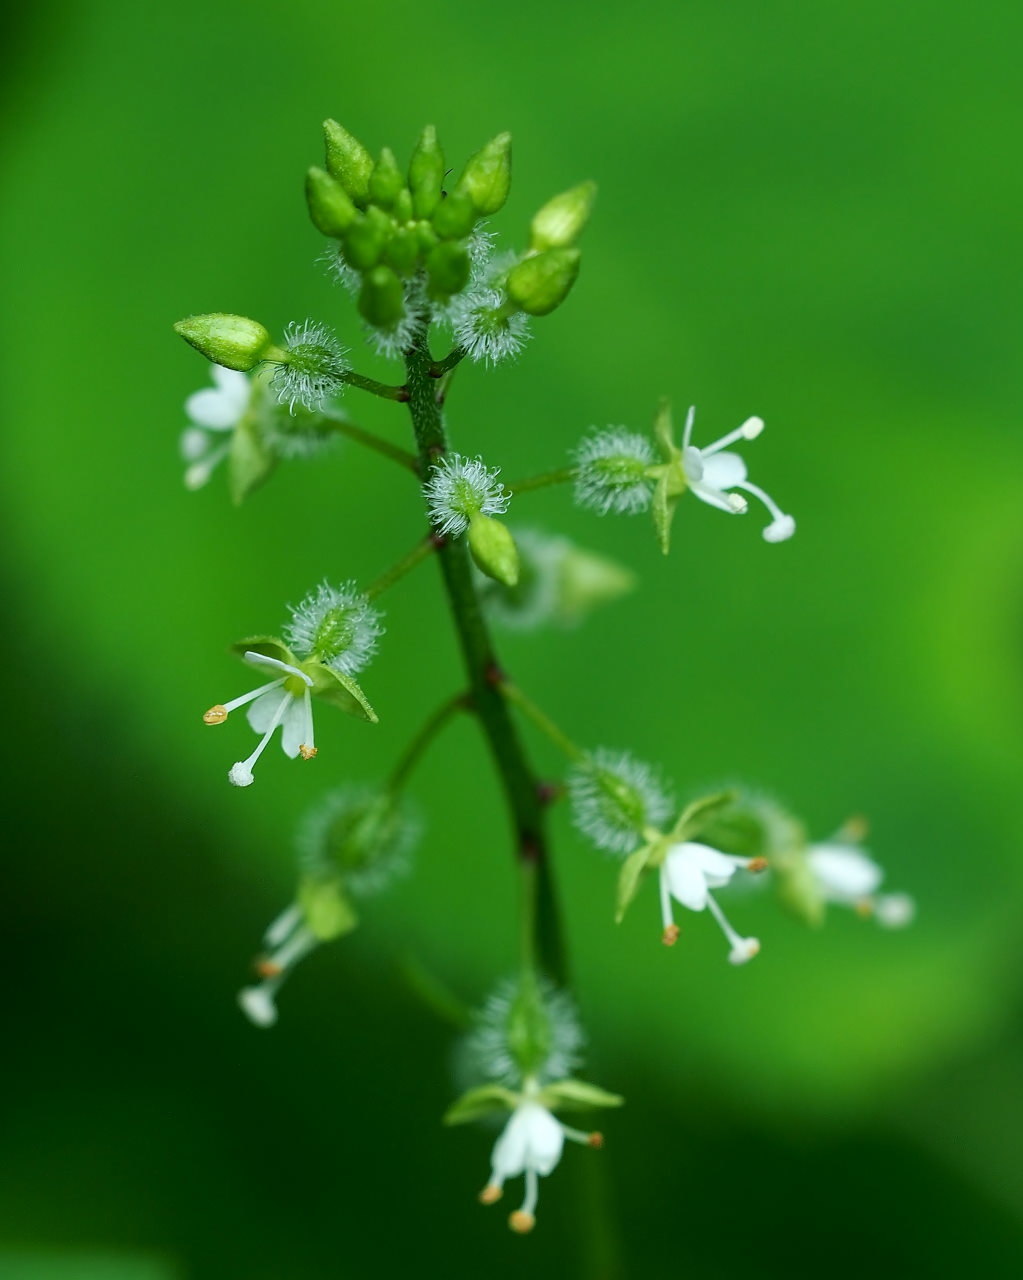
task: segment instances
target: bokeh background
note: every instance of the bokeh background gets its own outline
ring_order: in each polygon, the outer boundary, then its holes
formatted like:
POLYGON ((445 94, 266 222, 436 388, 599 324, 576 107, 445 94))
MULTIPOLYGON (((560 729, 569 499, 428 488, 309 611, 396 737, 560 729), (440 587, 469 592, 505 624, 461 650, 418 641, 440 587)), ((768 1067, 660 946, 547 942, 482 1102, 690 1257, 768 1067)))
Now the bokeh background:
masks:
MULTIPOLYGON (((6 609, 3 926, 5 954, 0 1276, 15 1280, 310 1280, 336 1276, 636 1277, 677 1267, 690 1276, 1020 1275, 1023 1255, 1020 781, 1023 611, 1019 339, 1019 5, 683 1, 676 5, 322 3, 108 3, 24 6, 4 51, 2 587, 6 609), (310 958, 283 994, 278 1028, 253 1030, 233 1003, 262 929, 292 891, 294 822, 329 782, 379 776, 424 714, 460 677, 431 566, 389 599, 389 634, 365 684, 382 717, 378 730, 321 714, 316 768, 296 769, 272 749, 246 793, 224 781, 247 730, 202 731, 199 712, 245 686, 225 644, 281 624, 283 607, 321 578, 371 577, 419 536, 421 509, 386 463, 349 445, 318 466, 288 465, 240 511, 228 505, 221 475, 198 495, 184 492, 176 449, 184 399, 209 372, 169 331, 178 316, 223 308, 276 326, 311 314, 359 344, 353 308, 324 278, 301 190, 326 114, 405 157, 424 121, 436 122, 453 165, 501 128, 515 134, 516 185, 497 226, 515 244, 540 201, 588 176, 601 191, 576 292, 513 366, 460 372, 450 406, 456 443, 518 475, 556 465, 590 424, 647 425, 659 395, 698 405, 704 441, 759 412, 769 429, 747 452, 752 472, 800 522, 792 543, 768 547, 757 525, 684 502, 670 559, 658 555, 646 520, 595 520, 554 490, 518 500, 516 516, 633 564, 642 587, 578 632, 506 637, 506 665, 576 736, 659 760, 682 789, 746 778, 784 798, 822 838, 852 811, 871 816, 873 852, 921 907, 913 929, 890 935, 839 911, 815 934, 751 899, 731 910, 765 945, 756 964, 734 971, 708 918, 665 952, 649 893, 618 931, 609 917, 614 872, 554 814, 558 876, 591 1050, 588 1076, 629 1095, 599 1158, 573 1148, 544 1188, 535 1236, 516 1239, 473 1199, 487 1172, 490 1134, 439 1127, 451 1090, 451 1034, 402 977, 408 955, 473 1001, 514 957, 515 879, 498 797, 472 724, 450 730, 414 787, 429 826, 414 875, 376 905, 355 937, 310 958)), ((349 393, 364 423, 404 443, 399 409, 349 393)))

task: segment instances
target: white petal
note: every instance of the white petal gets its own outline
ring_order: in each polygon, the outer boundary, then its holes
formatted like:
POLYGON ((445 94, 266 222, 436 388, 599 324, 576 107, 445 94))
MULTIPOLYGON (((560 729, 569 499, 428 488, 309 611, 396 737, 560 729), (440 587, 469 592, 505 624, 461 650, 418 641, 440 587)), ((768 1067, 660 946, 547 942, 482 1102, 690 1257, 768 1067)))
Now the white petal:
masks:
POLYGON ((279 686, 263 694, 251 703, 246 714, 251 728, 258 734, 266 733, 279 710, 283 699, 291 699, 291 694, 283 693, 279 686))
POLYGON ((690 842, 680 847, 689 851, 689 857, 700 870, 711 887, 719 887, 728 883, 740 864, 742 863, 710 847, 694 842, 690 842))
POLYGON ((198 425, 213 430, 227 430, 235 426, 239 416, 236 406, 229 397, 214 389, 204 389, 189 396, 185 403, 185 410, 189 418, 198 425))
POLYGON ((883 875, 881 868, 859 849, 838 844, 818 844, 810 847, 808 856, 810 867, 825 896, 837 901, 856 901, 868 897, 874 893, 882 881, 883 875))
POLYGON ((282 722, 281 742, 285 754, 291 758, 295 758, 299 753, 299 747, 305 743, 306 727, 307 723, 304 697, 289 695, 292 703, 285 712, 282 722))
POLYGON ((239 1006, 253 1024, 260 1027, 270 1027, 276 1023, 278 1015, 272 993, 263 986, 243 988, 238 995, 239 1006))
POLYGON ((240 414, 247 406, 251 390, 249 378, 245 373, 214 364, 211 371, 213 380, 223 396, 234 404, 240 414))
POLYGON ((538 1103, 525 1103, 518 1109, 523 1113, 527 1129, 527 1143, 526 1164, 542 1175, 548 1175, 560 1159, 564 1144, 564 1132, 562 1127, 550 1112, 538 1103))
POLYGON ((695 911, 703 910, 707 904, 708 890, 707 882, 697 862, 687 851, 695 846, 683 844, 674 847, 667 856, 664 865, 671 895, 684 906, 695 911))
POLYGON ((495 1179, 502 1181, 506 1178, 514 1177, 523 1172, 526 1164, 528 1132, 528 1116, 523 1116, 523 1107, 518 1107, 512 1114, 505 1127, 494 1146, 491 1159, 495 1179))
POLYGON ((703 471, 702 482, 713 489, 722 490, 728 489, 746 480, 747 468, 742 458, 736 453, 725 451, 703 457, 703 471))

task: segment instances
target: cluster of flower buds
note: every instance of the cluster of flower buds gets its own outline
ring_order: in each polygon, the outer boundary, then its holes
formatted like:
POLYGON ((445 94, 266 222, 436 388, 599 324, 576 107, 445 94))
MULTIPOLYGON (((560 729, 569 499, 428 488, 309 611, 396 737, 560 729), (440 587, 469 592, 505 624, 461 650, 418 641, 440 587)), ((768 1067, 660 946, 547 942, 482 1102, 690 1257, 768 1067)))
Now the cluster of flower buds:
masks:
POLYGON ((507 1179, 524 1177, 524 1201, 509 1217, 509 1227, 520 1234, 530 1232, 535 1225, 540 1177, 550 1174, 560 1160, 566 1139, 598 1150, 603 1144, 602 1133, 581 1131, 558 1120, 555 1111, 588 1111, 621 1106, 624 1099, 570 1075, 580 1065, 583 1037, 574 1005, 567 995, 526 972, 519 980, 502 985, 486 1002, 465 1047, 471 1073, 486 1082, 470 1088, 447 1111, 444 1122, 453 1125, 493 1116, 509 1115, 492 1151, 490 1176, 478 1198, 488 1206, 500 1200, 507 1179))
POLYGON ((419 823, 400 796, 387 788, 347 787, 329 793, 298 830, 300 876, 293 902, 270 924, 264 935, 264 949, 254 963, 260 982, 239 992, 239 1005, 255 1026, 268 1027, 277 1023, 276 993, 297 963, 317 946, 349 934, 358 922, 354 903, 379 891, 407 869, 409 854, 419 835, 419 823))
POLYGON ((659 544, 666 555, 670 548, 671 525, 679 499, 689 490, 703 502, 732 514, 744 514, 748 509, 747 493, 765 505, 772 521, 763 529, 764 540, 774 543, 788 540, 795 532, 795 518, 785 513, 763 489, 748 480, 744 459, 728 447, 740 441, 753 441, 765 430, 762 418, 752 417, 710 445, 699 448, 692 443, 695 408, 689 408, 680 446, 675 443, 670 407, 665 401, 657 412, 652 439, 621 426, 610 426, 587 436, 574 452, 576 503, 602 514, 615 513, 632 514, 651 509, 659 544))
POLYGON ((360 141, 334 119, 324 123, 325 163, 306 174, 306 197, 312 222, 322 234, 338 242, 329 259, 337 277, 357 295, 357 306, 379 351, 393 356, 407 349, 433 317, 449 319, 459 343, 472 358, 493 361, 518 352, 527 334, 527 317, 547 315, 565 300, 578 274, 580 255, 575 243, 587 220, 596 189, 588 183, 556 197, 534 216, 527 252, 491 261, 491 236, 484 223, 506 204, 511 183, 511 137, 502 132, 472 156, 449 191, 446 187, 447 164, 433 126, 424 128, 404 173, 388 147, 375 159, 360 141))
POLYGON ((673 947, 681 933, 674 919, 673 902, 695 912, 709 910, 729 943, 728 959, 741 965, 760 953, 760 940, 736 932, 711 890, 727 887, 739 872, 768 874, 781 902, 811 924, 821 923, 826 902, 845 904, 891 928, 910 923, 914 914, 913 900, 904 894, 879 894, 883 871, 858 845, 866 830, 862 821, 849 822, 827 842, 810 845, 800 822, 767 797, 724 791, 698 798, 685 806, 667 830, 664 823, 676 806, 653 768, 626 753, 598 750, 575 767, 568 782, 575 826, 598 847, 623 859, 617 885, 616 918, 620 923, 647 873, 657 872, 664 944, 673 947))

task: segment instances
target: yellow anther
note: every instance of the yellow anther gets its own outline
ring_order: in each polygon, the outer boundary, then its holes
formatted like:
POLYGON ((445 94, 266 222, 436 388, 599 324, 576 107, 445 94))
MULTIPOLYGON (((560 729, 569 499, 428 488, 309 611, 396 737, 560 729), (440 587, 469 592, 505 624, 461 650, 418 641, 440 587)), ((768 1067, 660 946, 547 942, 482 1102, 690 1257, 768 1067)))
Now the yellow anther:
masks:
POLYGON ((601 1149, 604 1144, 604 1135, 598 1131, 589 1133, 587 1141, 589 1146, 595 1149, 601 1149))
POLYGON ((299 754, 303 760, 311 760, 317 755, 318 749, 303 744, 299 746, 299 754))
POLYGON ((224 706, 220 704, 216 704, 203 714, 203 722, 208 725, 215 725, 222 724, 228 717, 228 712, 224 706))
POLYGON ((662 943, 669 947, 675 945, 680 934, 680 927, 674 924, 665 927, 662 934, 662 943))
POLYGON ((747 870, 754 873, 758 873, 767 869, 769 865, 768 859, 762 856, 758 856, 751 859, 747 865, 747 870))
POLYGON ((509 1220, 509 1225, 512 1230, 520 1234, 525 1234, 531 1232, 535 1225, 535 1219, 534 1215, 523 1210, 517 1210, 510 1215, 509 1220))
POLYGON ((478 1198, 481 1204, 488 1205, 495 1203, 501 1198, 503 1193, 501 1187, 495 1184, 489 1184, 480 1191, 478 1198))

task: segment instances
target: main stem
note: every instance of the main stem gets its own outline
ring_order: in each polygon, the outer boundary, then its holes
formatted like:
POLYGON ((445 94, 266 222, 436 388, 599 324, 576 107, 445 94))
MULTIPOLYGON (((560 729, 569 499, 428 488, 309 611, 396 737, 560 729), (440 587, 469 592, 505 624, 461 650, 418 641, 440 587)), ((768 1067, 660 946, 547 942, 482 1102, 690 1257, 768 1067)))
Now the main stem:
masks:
MULTIPOLYGON (((528 936, 524 941, 524 962, 540 969, 556 982, 563 985, 567 978, 564 948, 544 829, 544 806, 537 780, 530 768, 508 706, 499 687, 503 678, 476 591, 465 539, 453 539, 438 548, 437 555, 469 681, 472 703, 491 751, 511 817, 522 878, 528 936)), ((420 472, 425 479, 448 447, 441 408, 438 403, 436 374, 424 334, 406 354, 408 404, 419 450, 420 472)))

